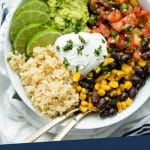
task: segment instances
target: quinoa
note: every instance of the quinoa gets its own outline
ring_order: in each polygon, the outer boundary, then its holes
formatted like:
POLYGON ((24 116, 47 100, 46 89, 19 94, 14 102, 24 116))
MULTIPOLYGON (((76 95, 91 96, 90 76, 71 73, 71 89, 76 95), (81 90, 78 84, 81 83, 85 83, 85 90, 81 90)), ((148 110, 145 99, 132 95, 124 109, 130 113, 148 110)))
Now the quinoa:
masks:
POLYGON ((26 58, 23 54, 13 53, 11 52, 8 57, 9 59, 9 63, 12 68, 19 76, 24 87, 26 93, 36 110, 42 113, 46 116, 50 118, 53 118, 62 115, 67 112, 71 110, 79 105, 79 96, 76 92, 74 88, 73 89, 72 75, 71 71, 67 69, 57 55, 56 52, 53 47, 49 45, 50 46, 44 47, 38 47, 34 48, 33 52, 33 56, 26 60, 26 58))

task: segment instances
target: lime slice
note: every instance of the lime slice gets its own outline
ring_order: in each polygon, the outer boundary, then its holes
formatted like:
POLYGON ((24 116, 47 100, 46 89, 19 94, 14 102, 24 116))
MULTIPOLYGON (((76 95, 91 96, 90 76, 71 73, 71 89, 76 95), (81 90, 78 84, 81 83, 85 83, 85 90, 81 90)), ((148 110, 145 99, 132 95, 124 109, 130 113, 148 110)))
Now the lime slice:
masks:
POLYGON ((42 31, 41 31, 34 35, 28 43, 27 45, 26 52, 27 55, 30 56, 32 55, 33 48, 37 46, 44 47, 50 44, 52 44, 52 46, 59 35, 60 37, 60 33, 56 31, 46 30, 42 31))
POLYGON ((48 14, 45 13, 38 10, 27 10, 23 11, 15 17, 13 21, 12 22, 10 30, 10 38, 12 42, 13 42, 18 32, 24 27, 29 24, 37 23, 44 24, 48 23, 49 19, 49 18, 48 14))
POLYGON ((19 8, 15 13, 14 17, 20 13, 21 11, 28 10, 39 10, 46 13, 49 11, 49 7, 48 6, 45 2, 38 0, 33 0, 31 1, 32 0, 28 1, 22 4, 19 8))
POLYGON ((44 26, 41 26, 41 24, 31 24, 29 25, 28 25, 21 29, 19 33, 17 35, 14 41, 13 45, 14 49, 18 51, 20 53, 24 53, 26 48, 26 45, 27 43, 34 34, 43 29, 48 28, 44 26))

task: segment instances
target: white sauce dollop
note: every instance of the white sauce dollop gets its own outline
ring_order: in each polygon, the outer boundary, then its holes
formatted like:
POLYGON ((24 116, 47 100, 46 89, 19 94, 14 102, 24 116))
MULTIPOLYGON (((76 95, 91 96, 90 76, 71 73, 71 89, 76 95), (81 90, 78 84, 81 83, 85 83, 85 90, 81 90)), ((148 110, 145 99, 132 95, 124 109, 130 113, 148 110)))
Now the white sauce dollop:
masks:
POLYGON ((64 59, 68 61, 69 65, 68 67, 74 72, 75 72, 77 68, 82 73, 80 74, 84 75, 88 74, 91 71, 103 61, 105 56, 107 55, 107 43, 105 39, 101 34, 97 33, 89 33, 81 32, 77 34, 73 33, 63 35, 58 38, 55 43, 55 47, 57 50, 58 55, 60 58, 60 59, 64 60, 64 59), (64 51, 64 48, 69 40, 72 41, 73 45, 72 49, 70 49, 66 51, 64 51), (80 51, 82 53, 78 53, 78 49, 81 45, 82 47, 82 52, 80 51))

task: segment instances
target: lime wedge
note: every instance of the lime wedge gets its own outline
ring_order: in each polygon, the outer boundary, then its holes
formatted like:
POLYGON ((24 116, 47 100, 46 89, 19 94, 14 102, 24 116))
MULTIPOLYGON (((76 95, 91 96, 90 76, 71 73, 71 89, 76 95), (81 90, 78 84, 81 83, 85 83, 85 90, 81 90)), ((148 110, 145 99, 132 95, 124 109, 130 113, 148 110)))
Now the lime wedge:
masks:
POLYGON ((41 26, 41 24, 32 24, 28 25, 21 29, 17 35, 15 39, 13 44, 14 50, 16 50, 20 53, 24 53, 26 48, 26 45, 27 43, 34 34, 43 29, 44 29, 48 28, 44 26, 41 26))
POLYGON ((50 44, 52 44, 52 46, 59 35, 60 37, 60 33, 56 31, 46 30, 42 31, 41 31, 34 35, 28 43, 27 45, 26 52, 27 55, 30 56, 32 55, 33 48, 37 46, 44 47, 50 44))
POLYGON ((24 2, 15 13, 14 17, 20 13, 21 11, 28 10, 39 10, 46 13, 49 11, 49 7, 48 6, 45 2, 38 0, 29 0, 31 1, 24 2))
POLYGON ((13 42, 18 32, 24 27, 29 24, 37 23, 44 24, 48 23, 49 19, 49 18, 48 14, 45 13, 38 10, 26 10, 24 11, 23 11, 16 16, 13 20, 10 28, 10 38, 12 42, 13 42))

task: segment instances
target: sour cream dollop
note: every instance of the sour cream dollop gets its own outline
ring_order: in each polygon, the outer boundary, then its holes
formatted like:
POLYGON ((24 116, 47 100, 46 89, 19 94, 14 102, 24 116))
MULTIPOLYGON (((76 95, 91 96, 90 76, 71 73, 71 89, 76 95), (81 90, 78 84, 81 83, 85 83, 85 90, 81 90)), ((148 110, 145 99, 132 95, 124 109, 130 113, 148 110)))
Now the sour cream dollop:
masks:
POLYGON ((105 39, 102 34, 96 33, 89 33, 81 32, 77 34, 73 33, 63 35, 58 38, 55 43, 55 47, 57 51, 58 55, 63 61, 64 65, 65 65, 74 72, 78 70, 79 71, 80 71, 82 75, 86 75, 102 62, 107 54, 107 43, 105 39))

